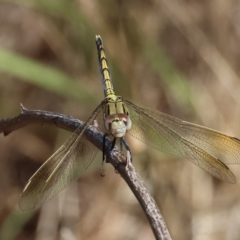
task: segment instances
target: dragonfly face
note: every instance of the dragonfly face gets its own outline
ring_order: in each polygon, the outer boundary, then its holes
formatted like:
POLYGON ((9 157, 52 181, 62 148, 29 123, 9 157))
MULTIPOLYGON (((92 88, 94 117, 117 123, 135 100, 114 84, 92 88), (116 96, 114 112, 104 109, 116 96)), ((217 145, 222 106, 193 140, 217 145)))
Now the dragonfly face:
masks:
POLYGON ((132 126, 131 120, 128 115, 124 114, 112 114, 114 115, 109 115, 109 116, 105 118, 105 126, 107 131, 116 138, 120 138, 124 136, 125 136, 126 132, 131 129, 131 124, 132 126))

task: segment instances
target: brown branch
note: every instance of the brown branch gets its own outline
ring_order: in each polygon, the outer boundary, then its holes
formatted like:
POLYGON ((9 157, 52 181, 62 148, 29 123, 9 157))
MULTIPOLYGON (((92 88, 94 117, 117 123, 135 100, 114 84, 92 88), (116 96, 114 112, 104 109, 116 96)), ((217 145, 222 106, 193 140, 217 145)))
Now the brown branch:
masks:
MULTIPOLYGON (((126 159, 122 153, 115 148, 110 152, 111 146, 111 141, 106 138, 107 161, 113 165, 116 170, 122 177, 126 182, 136 197, 148 219, 156 239, 161 240, 169 240, 171 239, 170 235, 163 218, 158 207, 155 202, 139 175, 135 170, 132 164, 129 164, 126 168, 126 159)), ((11 118, 7 118, 0 120, 0 133, 3 133, 5 136, 12 132, 30 124, 37 124, 35 123, 43 124, 54 125, 63 129, 73 132, 75 131, 77 127, 81 126, 84 122, 78 120, 66 115, 46 111, 36 110, 29 110, 25 108, 21 104, 21 114, 15 117, 11 118)), ((84 133, 84 137, 102 151, 103 138, 103 134, 97 131, 97 130, 94 126, 90 126, 84 133)))

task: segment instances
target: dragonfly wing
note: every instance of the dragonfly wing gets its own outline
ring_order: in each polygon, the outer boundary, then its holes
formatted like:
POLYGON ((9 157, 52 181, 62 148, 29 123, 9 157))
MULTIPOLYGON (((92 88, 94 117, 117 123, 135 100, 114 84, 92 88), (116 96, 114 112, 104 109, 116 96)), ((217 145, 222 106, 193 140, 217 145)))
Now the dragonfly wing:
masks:
POLYGON ((19 205, 22 210, 26 210, 35 209, 39 207, 47 201, 53 197, 72 182, 78 179, 82 173, 86 170, 93 160, 96 155, 98 150, 93 144, 88 141, 82 136, 86 128, 96 119, 100 112, 102 108, 103 104, 101 104, 94 112, 93 114, 84 125, 82 128, 80 127, 75 131, 59 149, 42 165, 28 181, 20 197, 19 205))
MULTIPOLYGON (((218 143, 215 143, 215 146, 212 151, 208 151, 212 143, 210 140, 206 141, 208 134, 205 132, 216 132, 203 127, 189 128, 186 127, 190 124, 157 111, 143 107, 139 107, 126 100, 125 102, 129 109, 131 118, 133 123, 132 129, 129 132, 131 135, 157 149, 161 151, 186 158, 216 177, 229 182, 235 182, 235 177, 226 165, 218 159, 218 155, 214 155, 213 153, 217 153, 216 148, 218 143), (199 138, 198 134, 200 128, 205 130, 199 138), (182 130, 184 125, 185 130, 182 130)), ((226 146, 225 150, 227 153, 223 156, 230 155, 229 151, 226 146)), ((238 140, 232 140, 237 142, 239 145, 238 140)), ((191 125, 198 126, 198 125, 191 124, 191 125)))
POLYGON ((200 146, 207 152, 219 159, 225 163, 240 163, 240 141, 238 138, 232 137, 212 129, 208 128, 181 120, 168 115, 162 116, 162 121, 166 123, 169 127, 176 131, 182 136, 193 143, 200 146))

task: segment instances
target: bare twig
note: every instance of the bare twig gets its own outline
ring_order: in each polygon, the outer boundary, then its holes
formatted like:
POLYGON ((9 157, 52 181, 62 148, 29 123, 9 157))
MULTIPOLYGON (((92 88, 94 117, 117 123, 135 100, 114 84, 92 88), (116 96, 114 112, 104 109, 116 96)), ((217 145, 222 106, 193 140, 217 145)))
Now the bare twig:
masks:
MULTIPOLYGON (((152 229, 156 239, 163 240, 169 240, 171 239, 170 235, 163 218, 154 200, 145 186, 143 181, 135 170, 130 161, 128 163, 126 168, 126 159, 122 153, 116 148, 110 151, 112 145, 110 140, 106 139, 107 161, 113 165, 116 170, 122 177, 126 182, 138 200, 141 206, 147 217, 152 229)), ((30 124, 34 124, 38 123, 42 124, 55 125, 61 128, 73 132, 80 126, 85 122, 78 120, 66 115, 52 112, 37 110, 29 110, 25 108, 21 105, 22 113, 15 117, 11 118, 7 118, 0 120, 0 133, 3 133, 5 136, 12 132, 30 124)), ((103 138, 103 134, 97 131, 97 127, 91 126, 84 132, 84 137, 102 151, 103 138)))

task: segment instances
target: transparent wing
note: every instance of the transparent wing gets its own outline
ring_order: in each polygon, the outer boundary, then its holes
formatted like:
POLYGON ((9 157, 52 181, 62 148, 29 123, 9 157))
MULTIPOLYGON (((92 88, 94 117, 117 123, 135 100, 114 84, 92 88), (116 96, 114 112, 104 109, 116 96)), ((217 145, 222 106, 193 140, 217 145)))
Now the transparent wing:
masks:
POLYGON ((128 101, 125 101, 129 109, 132 122, 134 123, 132 128, 129 132, 129 134, 159 150, 168 153, 178 156, 185 157, 194 163, 219 179, 233 183, 235 182, 235 178, 233 174, 223 162, 228 163, 240 163, 240 140, 228 136, 219 132, 201 126, 186 122, 160 112, 147 108, 137 106, 128 101))
POLYGON ((72 182, 78 179, 82 173, 86 170, 93 160, 96 155, 98 150, 93 144, 88 141, 82 136, 87 127, 91 124, 94 120, 102 117, 100 113, 103 107, 103 102, 94 112, 82 128, 80 127, 76 130, 58 150, 42 165, 28 181, 20 197, 19 205, 22 210, 26 210, 35 209, 39 207, 44 203, 49 200, 53 197, 59 192, 72 182))

